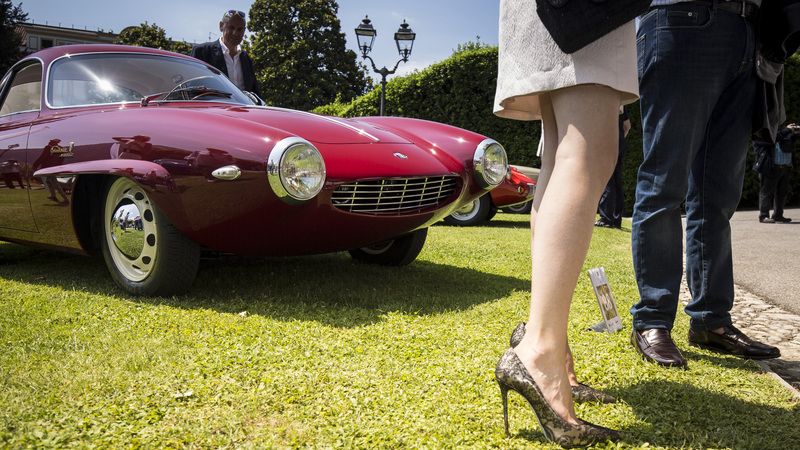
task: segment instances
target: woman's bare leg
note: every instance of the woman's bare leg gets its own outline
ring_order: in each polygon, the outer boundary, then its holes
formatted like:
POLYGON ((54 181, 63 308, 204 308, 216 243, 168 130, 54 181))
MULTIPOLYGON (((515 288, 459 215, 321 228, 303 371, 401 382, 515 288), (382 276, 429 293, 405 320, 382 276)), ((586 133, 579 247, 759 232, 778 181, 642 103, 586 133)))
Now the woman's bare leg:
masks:
POLYGON ((551 92, 541 98, 545 141, 542 166, 531 218, 532 242, 532 281, 531 308, 525 336, 515 351, 537 383, 553 409, 567 421, 577 424, 567 369, 567 330, 570 302, 589 247, 598 202, 615 165, 618 148, 618 117, 620 101, 619 92, 607 87, 596 85, 580 85, 551 92))

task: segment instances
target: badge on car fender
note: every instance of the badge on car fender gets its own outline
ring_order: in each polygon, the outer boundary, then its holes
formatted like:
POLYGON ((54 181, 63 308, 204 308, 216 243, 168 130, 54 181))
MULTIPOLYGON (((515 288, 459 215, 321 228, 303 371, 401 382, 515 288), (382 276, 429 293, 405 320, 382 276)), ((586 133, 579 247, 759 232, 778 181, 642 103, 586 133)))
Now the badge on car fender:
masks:
POLYGON ((50 154, 54 156, 58 156, 62 158, 69 158, 74 157, 73 148, 75 143, 71 141, 68 149, 61 147, 57 145, 53 145, 50 150, 50 154))

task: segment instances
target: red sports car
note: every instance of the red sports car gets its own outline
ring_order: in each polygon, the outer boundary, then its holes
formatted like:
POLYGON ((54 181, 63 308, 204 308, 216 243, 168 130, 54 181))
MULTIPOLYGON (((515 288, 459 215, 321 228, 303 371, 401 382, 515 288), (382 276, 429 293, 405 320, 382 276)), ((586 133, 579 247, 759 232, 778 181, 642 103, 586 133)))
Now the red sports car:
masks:
POLYGON ((501 144, 467 130, 421 120, 385 117, 342 119, 280 108, 257 106, 256 97, 238 90, 223 74, 202 62, 186 56, 148 48, 104 45, 52 47, 24 58, 5 75, 0 87, 0 240, 87 254, 103 254, 111 275, 123 289, 133 294, 162 295, 185 292, 194 283, 202 249, 249 255, 290 256, 346 251, 360 261, 402 266, 414 260, 424 244, 427 228, 504 181, 508 164, 501 144))

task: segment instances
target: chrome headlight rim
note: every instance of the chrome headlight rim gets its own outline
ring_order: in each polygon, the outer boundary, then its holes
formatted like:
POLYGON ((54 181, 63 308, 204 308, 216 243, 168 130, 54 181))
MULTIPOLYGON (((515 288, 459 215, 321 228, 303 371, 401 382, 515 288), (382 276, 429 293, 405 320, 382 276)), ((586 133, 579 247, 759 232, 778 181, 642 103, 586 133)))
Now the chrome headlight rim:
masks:
POLYGON ((289 137, 277 142, 271 151, 267 161, 267 173, 270 186, 276 195, 282 200, 290 204, 299 204, 304 203, 317 196, 324 186, 326 178, 326 170, 323 157, 317 148, 308 141, 299 137, 289 137), (307 185, 303 183, 298 183, 298 179, 292 177, 286 170, 292 156, 303 150, 308 150, 307 156, 317 161, 311 163, 319 166, 316 170, 317 176, 311 178, 316 179, 312 185, 307 185))
POLYGON ((492 139, 486 139, 477 146, 473 159, 475 176, 478 183, 484 188, 492 188, 502 183, 508 173, 508 162, 507 155, 503 147, 496 141, 492 139))

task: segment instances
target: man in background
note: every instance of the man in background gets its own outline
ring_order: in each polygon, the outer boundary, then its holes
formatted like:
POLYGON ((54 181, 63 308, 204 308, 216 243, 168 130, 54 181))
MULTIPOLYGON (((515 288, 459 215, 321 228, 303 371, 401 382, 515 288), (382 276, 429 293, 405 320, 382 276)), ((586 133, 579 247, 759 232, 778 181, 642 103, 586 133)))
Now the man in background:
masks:
POLYGON ((197 58, 215 67, 224 73, 239 89, 259 95, 259 90, 250 56, 242 50, 240 45, 243 39, 246 28, 245 13, 241 11, 229 10, 223 16, 219 24, 222 35, 219 40, 196 45, 192 48, 190 56, 197 58))
POLYGON ((623 172, 623 166, 624 160, 627 150, 627 144, 626 137, 631 128, 631 124, 626 110, 623 106, 623 110, 619 117, 619 146, 617 162, 613 173, 604 191, 599 203, 598 210, 600 218, 595 224, 596 227, 621 228, 621 223, 624 207, 623 172))
POLYGON ((759 196, 759 207, 760 211, 759 222, 764 223, 790 223, 791 219, 784 216, 784 208, 790 189, 790 173, 793 167, 794 149, 794 144, 800 136, 800 126, 791 123, 788 127, 778 131, 775 145, 753 140, 753 145, 755 153, 764 152, 770 152, 766 156, 772 159, 771 170, 759 172, 760 187, 759 196), (774 210, 770 219, 770 209, 774 210))

